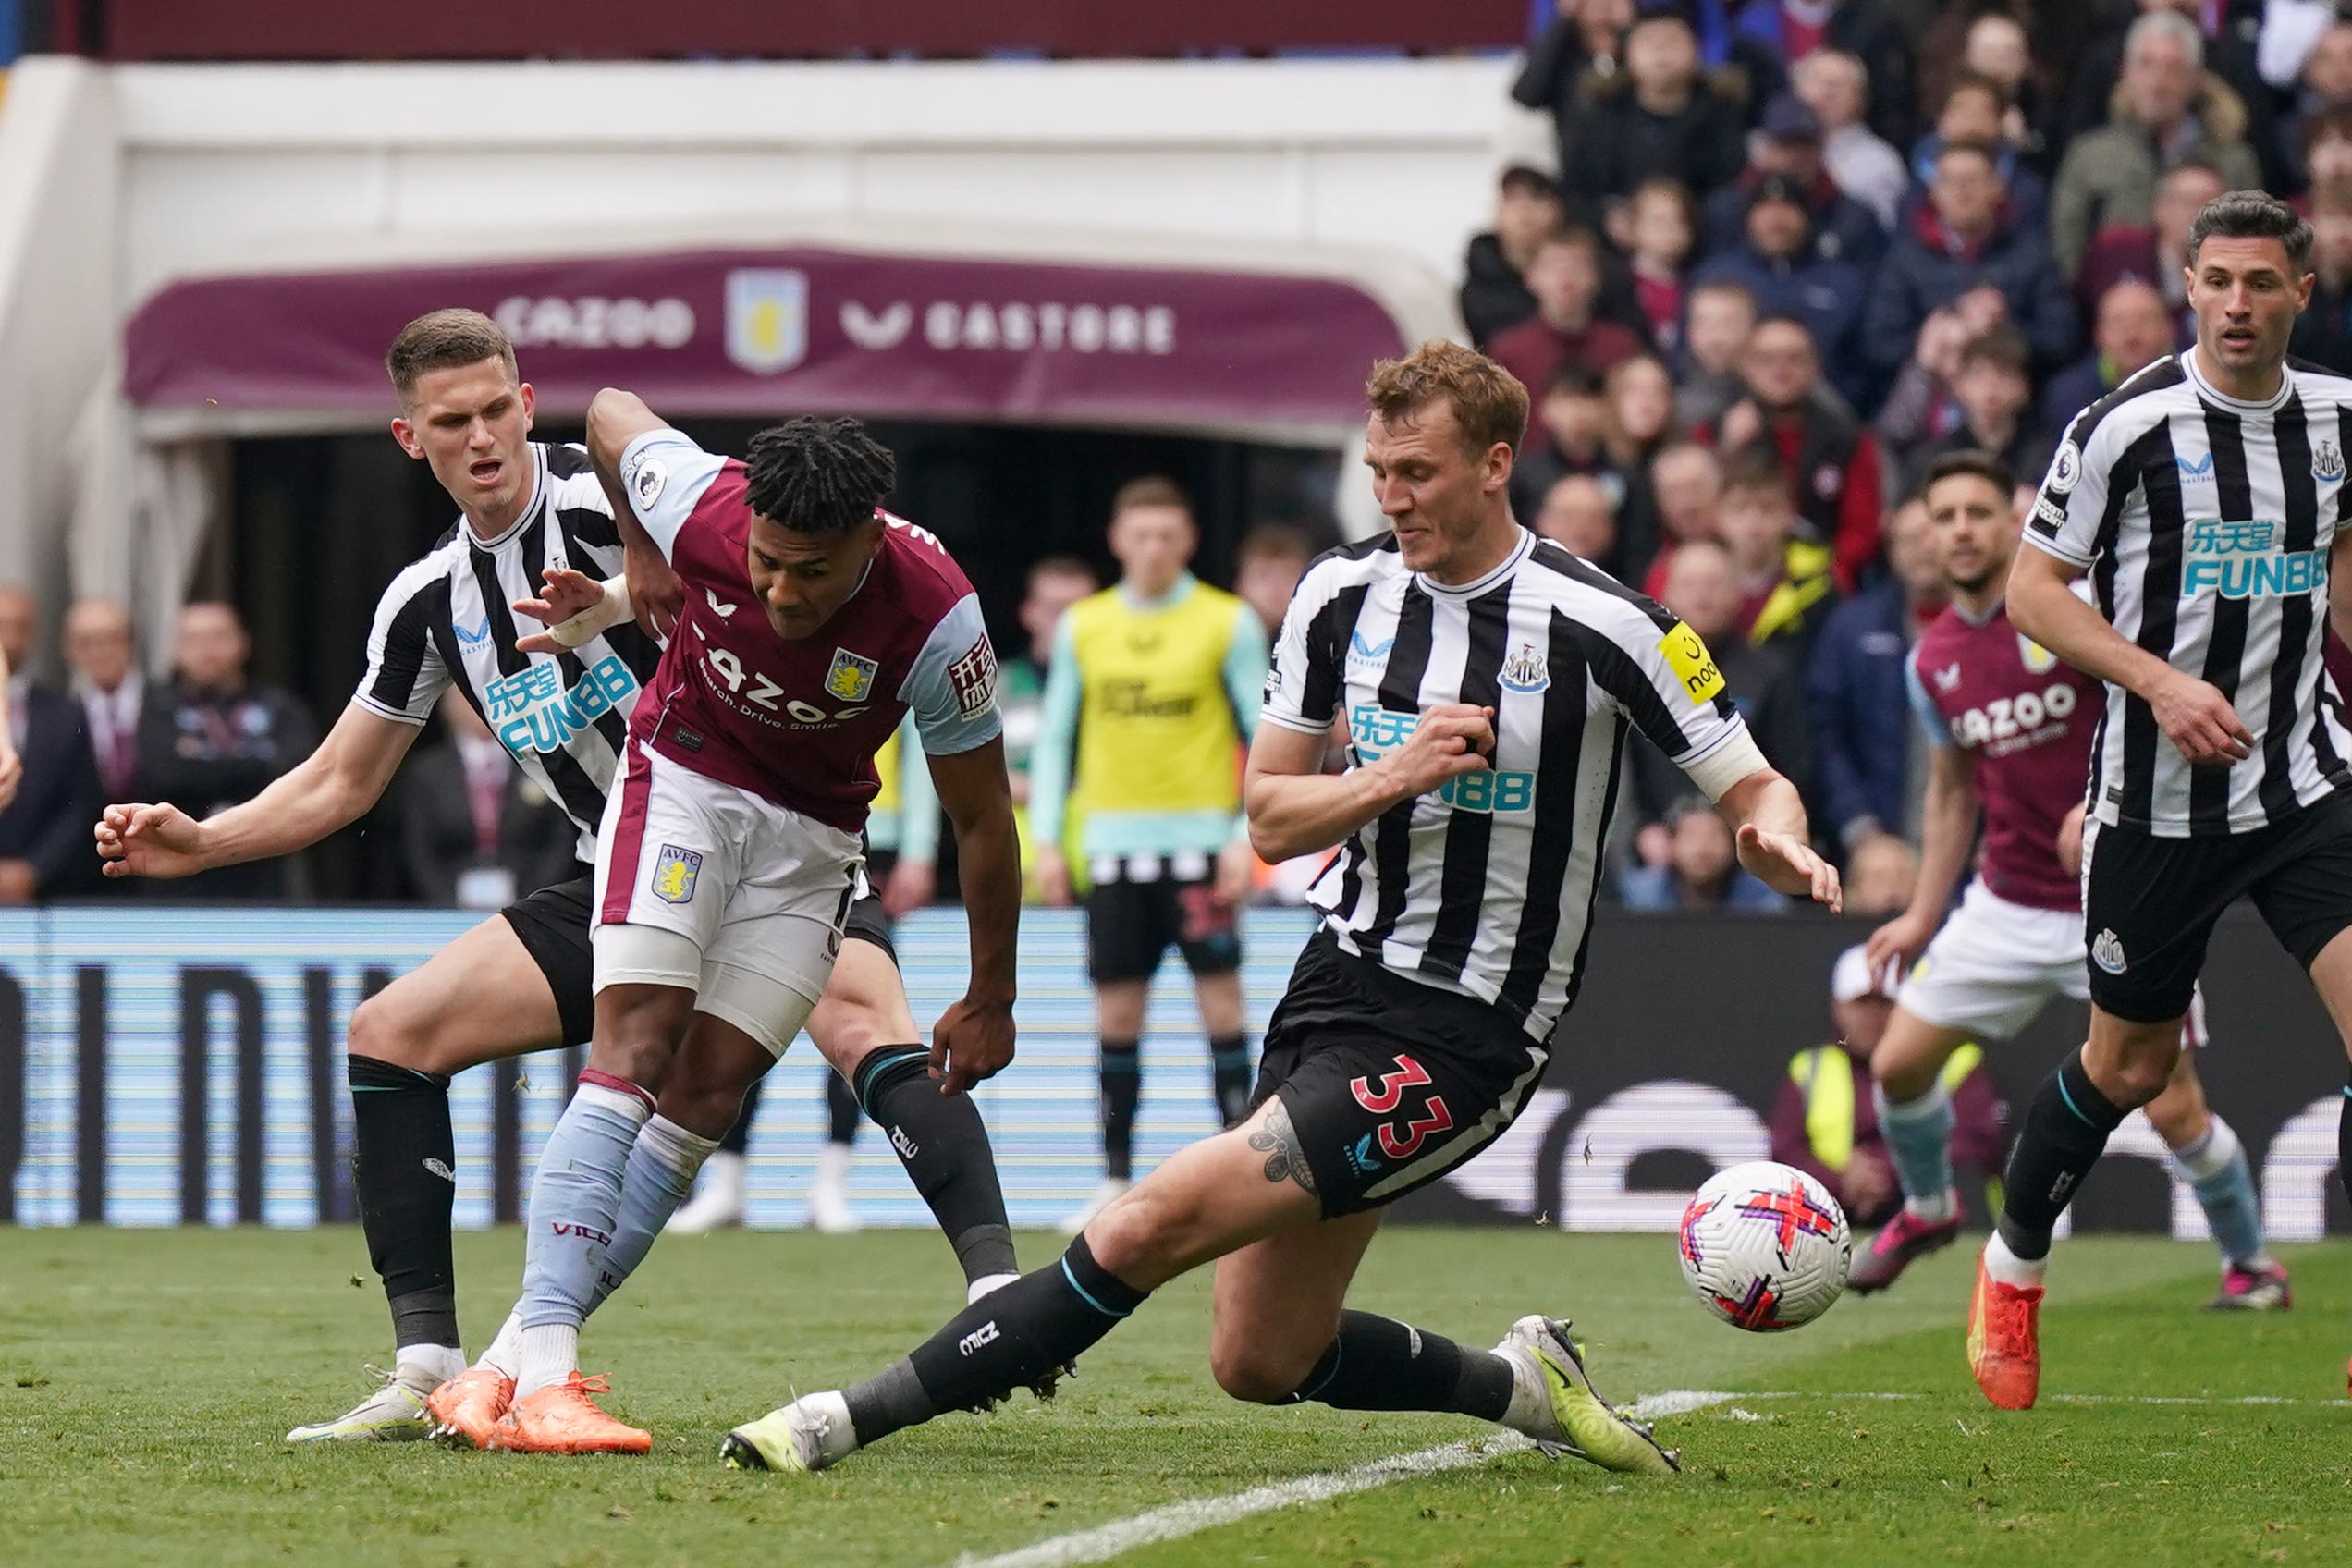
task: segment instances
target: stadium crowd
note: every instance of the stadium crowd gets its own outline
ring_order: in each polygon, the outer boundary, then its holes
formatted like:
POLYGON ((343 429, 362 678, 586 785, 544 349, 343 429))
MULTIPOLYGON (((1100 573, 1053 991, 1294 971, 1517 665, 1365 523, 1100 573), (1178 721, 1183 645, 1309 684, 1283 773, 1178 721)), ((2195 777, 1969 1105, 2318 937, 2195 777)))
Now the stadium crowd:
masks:
MULTIPOLYGON (((2190 217, 2217 192, 2252 185, 2291 194, 2315 225, 2317 284, 2293 351, 2352 373, 2352 19, 2327 0, 2101 0, 2070 8, 1976 0, 1559 0, 1512 91, 1555 127, 1553 166, 1513 164, 1500 176, 1491 227, 1468 243, 1459 302, 1470 337, 1528 386, 1535 409, 1512 485, 1525 523, 1657 597, 1707 639, 1768 758, 1804 790, 1823 845, 1847 870, 1850 908, 1893 913, 1908 900, 1927 754, 1905 695, 1906 651, 1942 603, 1914 490, 1934 457, 1965 447, 1993 451, 2032 485, 2076 412, 2189 335, 2181 264, 2190 217)), ((39 609, 21 591, 0 587, 0 643, 17 671, 12 719, 28 778, 0 822, 0 904, 99 892, 88 831, 101 800, 171 798, 198 814, 251 795, 309 750, 316 723, 295 698, 247 683, 245 633, 226 604, 185 609, 167 683, 143 680, 122 606, 85 600, 59 617, 70 694, 26 683, 39 609)), ((522 778, 469 713, 450 713, 444 741, 410 762, 395 823, 410 897, 492 908, 568 853, 559 811, 522 778)), ((1614 890, 1630 907, 1777 910, 1786 903, 1738 871, 1721 827, 1661 756, 1634 747, 1614 890)), ((1097 582, 1087 562, 1060 556, 1035 565, 1017 620, 1030 645, 1003 651, 1013 763, 1023 769, 1061 609, 1097 582)), ((1271 527, 1244 542, 1234 587, 1271 630, 1312 550, 1303 534, 1271 527)), ((274 864, 215 872, 172 896, 300 898, 302 877, 274 864)), ((1295 901, 1314 867, 1261 875, 1261 897, 1295 901)))

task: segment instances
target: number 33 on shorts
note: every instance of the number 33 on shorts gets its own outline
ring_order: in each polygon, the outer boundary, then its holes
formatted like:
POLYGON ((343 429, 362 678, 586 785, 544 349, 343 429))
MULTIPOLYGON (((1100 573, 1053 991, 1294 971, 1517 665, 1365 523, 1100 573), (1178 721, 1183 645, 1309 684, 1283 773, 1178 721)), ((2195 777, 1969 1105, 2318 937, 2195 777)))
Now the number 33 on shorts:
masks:
MULTIPOLYGON (((1415 1153, 1429 1135, 1448 1132, 1455 1124, 1441 1095, 1429 1094, 1423 1115, 1400 1118, 1378 1126, 1376 1136, 1382 1150, 1391 1159, 1404 1159, 1415 1153)), ((1396 1070, 1382 1075, 1377 1091, 1368 1077, 1357 1077, 1350 1083, 1352 1096, 1362 1108, 1377 1116, 1388 1116, 1399 1109, 1407 1089, 1427 1087, 1433 1082, 1426 1069, 1411 1055, 1400 1054, 1395 1059, 1396 1070)))

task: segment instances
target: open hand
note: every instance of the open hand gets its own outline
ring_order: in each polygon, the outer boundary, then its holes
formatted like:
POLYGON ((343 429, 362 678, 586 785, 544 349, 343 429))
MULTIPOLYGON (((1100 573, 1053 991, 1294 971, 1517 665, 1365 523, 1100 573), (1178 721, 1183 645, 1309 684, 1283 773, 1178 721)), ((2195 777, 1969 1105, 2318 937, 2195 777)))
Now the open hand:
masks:
MULTIPOLYGON (((550 629, 600 606, 604 599, 604 584, 574 570, 559 568, 545 570, 542 596, 514 601, 512 609, 539 621, 550 629)), ((516 646, 520 652, 558 654, 567 650, 548 630, 519 637, 516 646)))
POLYGON ((140 876, 162 879, 183 877, 205 869, 203 825, 169 803, 109 804, 95 827, 96 849, 104 863, 102 872, 108 877, 140 876))
POLYGON ((1838 871, 1802 840, 1787 835, 1765 831, 1750 823, 1738 827, 1737 852, 1741 865, 1776 890, 1789 896, 1808 897, 1834 913, 1843 913, 1843 894, 1838 871))
POLYGON ((1934 933, 1934 915, 1916 915, 1907 912, 1880 925, 1865 942, 1865 954, 1873 974, 1882 973, 1888 967, 1907 968, 1927 947, 1934 933))

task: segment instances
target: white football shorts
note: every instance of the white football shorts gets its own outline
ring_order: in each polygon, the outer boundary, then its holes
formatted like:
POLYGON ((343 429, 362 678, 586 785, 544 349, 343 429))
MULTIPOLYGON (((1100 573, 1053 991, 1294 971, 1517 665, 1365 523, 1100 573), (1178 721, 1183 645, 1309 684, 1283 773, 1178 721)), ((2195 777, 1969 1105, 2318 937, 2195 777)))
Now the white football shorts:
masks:
POLYGON ((673 986, 697 992, 696 1009, 741 1028, 780 1057, 821 997, 839 949, 845 917, 860 881, 860 839, 729 784, 720 783, 631 741, 622 779, 611 795, 599 831, 592 933, 595 990, 624 983, 673 986))
MULTIPOLYGON (((1928 1024, 1995 1039, 2014 1038, 2055 997, 2089 1000, 2083 919, 2079 912, 2040 909, 2002 899, 1978 879, 1970 881, 1961 901, 1904 981, 1895 1001, 1928 1024)), ((2194 994, 2183 1031, 2183 1044, 2199 1047, 2208 1041, 2202 989, 2194 994)))

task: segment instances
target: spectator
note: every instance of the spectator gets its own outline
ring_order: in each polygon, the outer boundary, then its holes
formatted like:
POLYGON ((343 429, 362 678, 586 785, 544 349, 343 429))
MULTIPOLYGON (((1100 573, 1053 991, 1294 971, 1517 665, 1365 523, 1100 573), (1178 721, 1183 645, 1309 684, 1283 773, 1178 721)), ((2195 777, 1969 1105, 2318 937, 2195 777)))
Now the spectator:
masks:
POLYGON ((1960 426, 1962 414, 1953 388, 1959 376, 1961 354, 1968 342, 2005 323, 2007 305, 1996 289, 1979 287, 1929 313, 1920 329, 1915 347, 1881 407, 1876 426, 1883 441, 1895 450, 1907 452, 1960 426))
POLYGON ((1534 315, 1537 301, 1525 284, 1525 275, 1542 241, 1562 227, 1562 211, 1556 186, 1547 175, 1523 165, 1513 165, 1501 175, 1492 230, 1475 236, 1469 243, 1460 294, 1461 312, 1475 343, 1483 347, 1499 333, 1534 315))
POLYGON ((2112 225, 2145 225, 2150 223, 2156 183, 2162 171, 2195 154, 2212 162, 2231 189, 2257 189, 2264 183, 2260 165, 2247 144, 2247 107, 2231 89, 2201 68, 2204 43, 2194 24, 2173 11, 2156 10, 2138 18, 2125 35, 2122 76, 2106 125, 2076 137, 2067 149, 2053 187, 2050 228, 2052 247, 2070 277, 2077 271, 2098 229, 2112 225))
POLYGON ((1650 466, 1650 491, 1656 505, 1660 533, 1659 546, 1640 578, 1647 594, 1662 599, 1668 564, 1678 546, 1699 539, 1720 544, 1721 466, 1711 450, 1696 441, 1677 441, 1662 448, 1650 466))
MULTIPOLYGON (((1807 1171, 1829 1188, 1856 1227, 1875 1226, 1893 1216, 1903 1200, 1868 1086, 1868 1062, 1891 1017, 1897 974, 1872 971, 1860 945, 1841 953, 1831 971, 1831 1015, 1838 1041, 1796 1054, 1776 1100, 1771 1120, 1771 1158, 1807 1171)), ((1979 1048, 1971 1043, 1956 1051, 1942 1074, 1956 1116, 1951 1148, 1955 1170, 1966 1169, 1977 1183, 1998 1174, 2003 1151, 2001 1103, 1979 1048)))
MULTIPOLYGON (((1004 726, 1008 770, 1013 800, 1024 812, 1023 842, 1025 856, 1035 849, 1025 826, 1031 754, 1039 730, 1044 681, 1050 664, 1055 632, 1069 606, 1100 590, 1100 582, 1094 569, 1079 557, 1056 554, 1031 565, 1017 618, 1028 642, 1014 656, 999 660, 998 702, 1004 726)), ((1072 812, 1072 823, 1083 819, 1083 813, 1072 812)))
POLYGON ((1623 361, 1611 372, 1606 381, 1607 414, 1604 441, 1611 468, 1622 480, 1622 493, 1611 500, 1619 544, 1606 564, 1613 575, 1635 582, 1657 552, 1660 535, 1657 504, 1650 479, 1651 462, 1673 437, 1674 387, 1662 361, 1646 353, 1623 361))
POLYGON ((13 790, 0 790, 0 905, 20 905, 89 888, 98 881, 91 834, 103 804, 83 713, 73 700, 31 680, 28 664, 37 634, 37 610, 31 596, 16 585, 0 585, 0 670, 6 671, 6 714, 0 747, 12 752, 18 764, 13 790))
POLYGON ((2000 89, 2006 105, 1995 137, 2018 150, 2031 161, 2038 161, 2046 144, 2047 106, 2041 98, 2029 34, 2020 19, 2002 11, 1988 11, 1975 17, 1968 26, 1960 60, 1961 68, 1989 80, 2000 89))
POLYGON ((1599 374, 1644 348, 1635 332, 1619 323, 1597 318, 1594 306, 1601 280, 1597 239, 1589 229, 1571 228, 1546 238, 1539 245, 1525 279, 1537 302, 1537 314, 1499 335, 1488 347, 1490 356, 1522 382, 1533 396, 1540 397, 1562 364, 1574 363, 1599 374))
POLYGON ((1810 336, 1801 321, 1782 315, 1759 321, 1740 361, 1748 396, 1727 412, 1715 433, 1726 453, 1761 452, 1783 478, 1798 510, 1795 522, 1803 549, 1817 550, 1841 589, 1857 584, 1880 552, 1880 520, 1885 501, 1883 466, 1875 435, 1848 412, 1819 397, 1819 371, 1810 336))
POLYGON ((577 831, 562 808, 523 774, 472 706, 453 688, 438 706, 449 736, 441 743, 417 752, 404 766, 400 800, 401 849, 411 897, 435 906, 485 911, 503 909, 523 892, 573 877, 577 831))
POLYGON ((1835 597, 1827 546, 1796 539, 1797 518, 1788 471, 1770 450, 1753 447, 1741 452, 1726 466, 1718 527, 1731 559, 1740 600, 1733 626, 1739 635, 1754 644, 1784 643, 1800 661, 1835 597))
POLYGON ((1589 475, 1570 474, 1558 479, 1546 494, 1534 521, 1534 531, 1592 564, 1606 566, 1617 544, 1618 529, 1608 495, 1599 482, 1589 475))
POLYGON ((2231 169, 2233 187, 2288 187, 2288 170, 2277 162, 2278 141, 2272 110, 2273 95, 2256 67, 2253 52, 2238 31, 2236 14, 2248 0, 2135 0, 2140 15, 2089 44, 2074 63, 2060 143, 2064 150, 2107 125, 2130 88, 2132 39, 2152 17, 2169 14, 2187 25, 2177 36, 2195 43, 2198 50, 2187 72, 2187 93, 2193 102, 2201 96, 2218 117, 2234 128, 2249 161, 2246 179, 2231 169))
POLYGON ((1911 94, 1911 54, 1902 32, 1875 0, 1752 0, 1739 11, 1736 26, 1740 34, 1761 44, 1783 73, 1824 46, 1850 55, 1864 64, 1870 87, 1869 124, 1880 133, 1898 142, 1910 136, 1915 108, 1911 94))
POLYGON ((1989 77, 1964 70, 1954 77, 1938 113, 1935 129, 1917 145, 1911 163, 1912 188, 1906 201, 1906 217, 1914 215, 1933 184, 1942 147, 1956 142, 1980 143, 1993 148, 2014 223, 2038 230, 2047 222, 2050 195, 2048 182, 2026 161, 2020 143, 2011 136, 2015 109, 2003 87, 1989 77))
POLYGON ((1676 353, 1684 303, 1684 274, 1695 242, 1695 206, 1689 191, 1677 181, 1660 178, 1645 181, 1634 191, 1626 222, 1632 287, 1653 344, 1663 354, 1676 353))
POLYGON ((1868 268, 1885 251, 1886 232, 1870 210, 1844 194, 1824 166, 1824 124, 1812 108, 1794 94, 1782 93, 1767 106, 1758 130, 1750 141, 1750 161, 1736 181, 1708 197, 1704 227, 1709 256, 1735 248, 1751 230, 1752 195, 1762 181, 1784 179, 1806 213, 1808 251, 1822 258, 1868 268))
POLYGON ((2323 211, 2311 219, 2314 236, 2310 263, 2315 279, 2309 305, 2296 321, 2290 351, 2337 374, 2352 375, 2352 212, 2323 211))
POLYGON ((1556 0, 1556 14, 1529 51, 1512 90, 1513 100, 1527 108, 1550 114, 1556 129, 1563 129, 1590 98, 1594 87, 1616 76, 1623 67, 1626 36, 1635 17, 1634 0, 1556 0))
POLYGON ((1572 361, 1560 366, 1536 406, 1534 424, 1523 444, 1510 479, 1510 494, 1517 516, 1535 516, 1552 483, 1570 473, 1602 476, 1616 501, 1622 501, 1625 487, 1622 476, 1611 467, 1605 441, 1610 413, 1602 378, 1592 370, 1572 361))
POLYGON ((1622 900, 1628 908, 1646 911, 1709 910, 1773 913, 1785 912, 1787 900, 1737 864, 1733 832, 1703 798, 1688 798, 1676 804, 1665 821, 1665 859, 1657 865, 1629 866, 1622 878, 1622 900))
POLYGON ((1976 449, 1998 455, 2013 473, 2038 473, 2047 467, 2054 447, 2031 415, 2033 402, 2029 349, 2014 328, 2000 325, 1970 339, 1961 350, 1952 389, 1962 417, 1952 429, 1919 445, 1906 456, 1903 491, 1907 494, 1917 487, 1929 462, 1948 452, 1976 449))
POLYGON ((2076 276, 2077 299, 2087 302, 2100 300, 2119 282, 2138 280, 2159 289, 2174 323, 2174 339, 2183 348, 2194 338, 2194 317, 2187 306, 2186 277, 2188 233, 2198 211, 2226 189, 2222 174, 2203 158, 2189 158, 2166 172, 2158 181, 2148 224, 2110 226, 2096 235, 2076 276))
POLYGON ((2303 167, 2299 151, 2303 127, 2321 116, 2352 110, 2352 21, 2339 19, 2321 36, 2304 67, 2292 112, 2278 128, 2281 155, 2295 151, 2297 155, 2285 160, 2285 165, 2299 176, 2303 167))
POLYGON ((1919 854, 1907 840, 1892 834, 1881 834, 1861 843, 1849 857, 1847 908, 1850 913, 1885 918, 1902 913, 1908 906, 1916 889, 1920 862, 1919 854))
POLYGON ((2304 212, 2352 210, 2352 111, 2337 111, 2311 116, 2300 125, 2297 141, 2306 188, 2302 205, 2304 212))
POLYGON ((1919 632, 1945 603, 1944 584, 1929 553, 1927 508, 1916 497, 1896 509, 1887 522, 1887 575, 1831 610, 1807 666, 1807 685, 1812 758, 1819 792, 1818 827, 1849 856, 1859 845, 1880 835, 1908 832, 1917 811, 1915 779, 1924 780, 1906 691, 1904 663, 1919 632))
POLYGON ((1855 339, 1865 301, 1868 275, 1848 263, 1822 258, 1813 247, 1805 201, 1790 178, 1770 175, 1748 189, 1745 236, 1738 244, 1709 258, 1694 276, 1695 283, 1736 282, 1753 297, 1759 317, 1792 316, 1803 321, 1826 364, 1832 382, 1849 398, 1861 390, 1864 362, 1855 339))
POLYGON ((1865 327, 1865 344, 1891 375, 1910 353, 1930 312, 1981 287, 2000 295, 2004 314, 2031 345, 2037 367, 2058 364, 2075 353, 2078 318, 2051 254, 2039 234, 2009 220, 1995 151, 1981 143, 1954 142, 1942 149, 1929 202, 1920 208, 1912 226, 1898 237, 1876 279, 1865 327))
MULTIPOLYGON (((2078 414, 2147 364, 2174 351, 2176 343, 2174 316, 2155 286, 2145 281, 2126 280, 2112 285, 2098 303, 2093 350, 2081 361, 2052 379, 2045 391, 2041 407, 2041 433, 2053 443, 2078 414)), ((2297 325, 2298 333, 2310 318, 2309 311, 2297 325)), ((2293 351, 2305 354, 2306 345, 2298 341, 2293 351)))
POLYGON ((2334 0, 2264 0, 2256 53, 2259 76, 2270 86, 2283 93, 2294 89, 2320 39, 2337 22, 2340 14, 2334 0))
POLYGON ((1677 381, 1676 424, 1687 429, 1712 423, 1746 392, 1738 374, 1738 358, 1756 322, 1756 300, 1745 287, 1727 280, 1694 287, 1689 293, 1677 381))
POLYGON ((1822 129, 1821 165, 1841 191, 1870 213, 1881 231, 1892 229, 1910 181, 1903 155, 1864 123, 1868 92, 1868 71, 1855 55, 1823 47, 1804 57, 1791 73, 1794 91, 1814 112, 1822 129))
MULTIPOLYGON (((182 608, 178 625, 172 686, 143 706, 139 728, 140 787, 147 799, 173 803, 200 819, 251 798, 310 753, 318 740, 314 724, 297 698, 283 690, 249 687, 246 670, 251 643, 235 608, 221 602, 196 602, 182 608)), ((288 863, 280 858, 225 867, 185 880, 179 888, 190 898, 284 898, 288 863)))
MULTIPOLYGON (((1808 793, 1812 775, 1807 717, 1798 665, 1785 645, 1756 643, 1740 633, 1741 591, 1730 551, 1713 540, 1693 540, 1676 551, 1668 566, 1662 603, 1708 643, 1739 711, 1769 762, 1808 793)), ((1635 747, 1634 791, 1641 821, 1657 822, 1688 789, 1670 762, 1654 746, 1635 747)), ((1643 864, 1659 864, 1664 845, 1655 834, 1637 845, 1643 864)))
POLYGON ((1647 4, 1637 13, 1625 41, 1623 70, 1593 82, 1587 100, 1559 118, 1562 197, 1579 221, 1596 225, 1605 216, 1608 202, 1629 195, 1645 179, 1662 177, 1680 179, 1696 190, 1710 190, 1734 178, 1743 161, 1743 117, 1737 105, 1700 77, 1697 44, 1690 22, 1677 6, 1647 4))
POLYGON ((71 606, 65 624, 64 649, 66 661, 74 677, 74 693, 83 706, 87 735, 107 802, 130 802, 142 792, 141 735, 146 692, 145 675, 135 664, 130 612, 117 601, 87 597, 71 606))
MULTIPOLYGON (((1290 524, 1271 523, 1256 526, 1244 536, 1238 550, 1234 592, 1257 613, 1270 641, 1280 628, 1298 583, 1317 553, 1306 531, 1290 524)), ((1049 640, 1044 652, 1050 652, 1049 640)))

